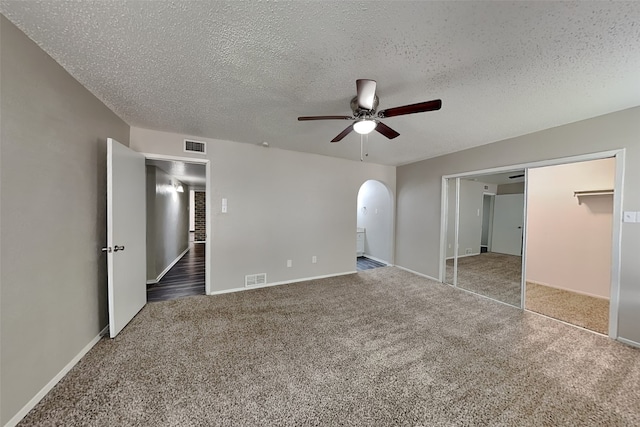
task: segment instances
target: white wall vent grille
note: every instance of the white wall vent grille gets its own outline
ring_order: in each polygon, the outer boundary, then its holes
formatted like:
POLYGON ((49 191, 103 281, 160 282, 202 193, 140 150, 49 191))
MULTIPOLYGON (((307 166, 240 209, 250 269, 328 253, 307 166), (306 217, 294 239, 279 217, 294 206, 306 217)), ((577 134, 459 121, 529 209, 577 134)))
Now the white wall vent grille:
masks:
POLYGON ((267 282, 266 277, 266 273, 259 273, 261 274, 246 275, 245 278, 245 287, 250 287, 254 286, 265 285, 267 282))
POLYGON ((205 142, 190 140, 185 139, 184 142, 184 151, 193 153, 206 154, 206 144, 205 142))

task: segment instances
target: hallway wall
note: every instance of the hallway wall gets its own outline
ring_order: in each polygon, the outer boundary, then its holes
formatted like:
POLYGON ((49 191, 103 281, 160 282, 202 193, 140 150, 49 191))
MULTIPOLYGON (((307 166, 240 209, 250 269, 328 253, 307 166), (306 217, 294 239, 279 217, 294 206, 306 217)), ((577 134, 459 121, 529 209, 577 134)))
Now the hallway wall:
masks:
POLYGON ((159 168, 147 165, 147 282, 154 282, 189 246, 189 191, 176 192, 176 185, 181 185, 186 188, 184 184, 169 175, 159 168))
POLYGON ((177 156, 207 158, 211 163, 209 181, 211 191, 206 194, 211 213, 208 219, 211 229, 211 265, 206 266, 211 274, 212 293, 244 289, 245 275, 267 273, 267 283, 277 283, 329 275, 350 273, 356 271, 356 220, 357 196, 360 186, 369 179, 380 180, 394 193, 395 189, 395 167, 379 165, 229 141, 196 137, 132 127, 131 132, 132 149, 142 152, 177 156), (183 152, 183 142, 186 137, 207 142, 206 155, 183 152), (223 197, 228 200, 228 212, 220 212, 223 197), (287 267, 287 260, 292 260, 291 267, 287 267), (317 263, 311 262, 315 255, 317 263))

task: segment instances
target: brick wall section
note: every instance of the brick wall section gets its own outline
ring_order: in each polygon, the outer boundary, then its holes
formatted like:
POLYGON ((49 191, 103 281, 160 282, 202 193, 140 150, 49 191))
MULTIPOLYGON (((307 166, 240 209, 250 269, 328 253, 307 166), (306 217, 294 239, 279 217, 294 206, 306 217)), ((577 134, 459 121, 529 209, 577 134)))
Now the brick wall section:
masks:
POLYGON ((194 241, 206 241, 206 192, 195 192, 195 232, 194 241))

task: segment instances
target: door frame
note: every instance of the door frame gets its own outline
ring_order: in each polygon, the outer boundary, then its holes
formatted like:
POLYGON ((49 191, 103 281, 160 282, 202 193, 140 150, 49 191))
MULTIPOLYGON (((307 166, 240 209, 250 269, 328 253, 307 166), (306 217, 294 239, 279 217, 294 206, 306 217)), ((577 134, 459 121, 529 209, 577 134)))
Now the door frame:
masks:
MULTIPOLYGON (((486 196, 489 196, 491 201, 490 203, 489 216, 489 223, 487 232, 488 232, 487 250, 489 253, 492 245, 493 222, 495 199, 496 193, 484 191, 483 194, 483 216, 484 214, 484 201, 486 196)), ((481 249, 482 247, 482 241, 481 243, 481 249)), ((484 216, 483 221, 484 223, 484 216)))
MULTIPOLYGON (((371 178, 363 181, 358 188, 356 195, 356 223, 357 221, 358 199, 362 188, 367 182, 374 181, 383 186, 386 192, 388 200, 389 216, 389 224, 386 224, 388 233, 390 238, 388 248, 387 246, 388 254, 388 260, 383 259, 372 256, 368 257, 374 260, 381 262, 389 266, 395 265, 395 196, 393 192, 383 180, 375 178, 371 178)), ((366 238, 366 231, 365 233, 365 240, 366 238)))
POLYGON ((521 299, 521 309, 525 308, 525 289, 527 245, 528 234, 526 225, 527 217, 528 169, 574 163, 609 158, 615 158, 615 173, 613 205, 610 299, 609 324, 609 338, 618 339, 618 319, 620 292, 621 234, 622 228, 622 208, 625 160, 624 162, 626 149, 612 150, 524 163, 445 175, 442 176, 441 189, 441 206, 440 263, 439 281, 443 283, 446 258, 446 242, 448 208, 447 179, 455 179, 473 176, 500 173, 525 169, 524 214, 523 237, 521 299))
POLYGON ((206 169, 205 185, 206 217, 205 259, 205 295, 211 295, 211 249, 211 231, 212 221, 211 190, 210 186, 211 176, 211 163, 209 159, 205 159, 197 158, 176 156, 142 152, 141 154, 145 157, 145 160, 158 160, 182 162, 187 163, 204 164, 206 169))

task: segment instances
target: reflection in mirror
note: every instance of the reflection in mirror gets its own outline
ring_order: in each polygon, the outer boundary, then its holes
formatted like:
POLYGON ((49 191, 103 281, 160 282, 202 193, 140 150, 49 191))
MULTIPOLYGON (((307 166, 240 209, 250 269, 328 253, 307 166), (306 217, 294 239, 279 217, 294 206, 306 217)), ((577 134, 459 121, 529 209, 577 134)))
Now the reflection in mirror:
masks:
POLYGON ((444 283, 455 285, 454 278, 454 267, 455 229, 456 199, 456 178, 452 179, 447 179, 447 214, 446 231, 447 239, 444 283))
POLYGON ((458 242, 457 286, 515 306, 521 307, 521 280, 524 210, 524 171, 514 171, 505 173, 460 178, 458 242))

